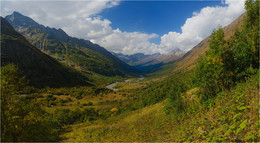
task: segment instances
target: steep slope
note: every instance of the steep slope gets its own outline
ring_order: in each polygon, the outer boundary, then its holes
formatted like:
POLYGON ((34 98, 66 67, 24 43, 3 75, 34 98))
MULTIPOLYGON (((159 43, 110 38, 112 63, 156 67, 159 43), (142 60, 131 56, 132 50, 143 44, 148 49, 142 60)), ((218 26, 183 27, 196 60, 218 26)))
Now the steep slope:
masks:
MULTIPOLYGON (((168 73, 173 73, 179 71, 186 71, 191 69, 194 68, 197 63, 197 59, 198 61, 199 57, 204 56, 206 51, 209 50, 210 36, 209 36, 206 38, 197 45, 194 47, 180 58, 178 59, 174 62, 167 64, 164 65, 159 68, 152 71, 149 76, 159 76, 159 77, 167 74, 168 73)), ((243 22, 244 19, 246 14, 243 14, 240 16, 230 24, 227 26, 223 28, 223 30, 225 34, 225 39, 227 39, 231 37, 235 32, 237 28, 240 29, 241 29, 243 22)))
POLYGON ((29 40, 30 43, 51 55, 56 57, 67 62, 72 65, 80 67, 80 69, 84 69, 82 71, 92 72, 100 74, 107 76, 117 76, 115 75, 123 76, 137 73, 136 69, 128 65, 120 60, 114 56, 109 52, 103 48, 98 45, 91 43, 90 41, 68 36, 62 29, 49 28, 39 24, 32 19, 21 14, 15 11, 13 14, 5 17, 6 20, 11 23, 11 25, 29 40))
POLYGON ((22 35, 15 31, 11 25, 3 18, 1 16, 1 65, 3 66, 9 63, 13 63, 17 65, 28 80, 29 78, 31 86, 40 87, 48 86, 53 87, 67 86, 84 85, 90 85, 87 81, 86 83, 87 78, 82 75, 78 72, 67 67, 66 67, 51 57, 43 53, 38 49, 30 44, 22 35))
MULTIPOLYGON (((196 64, 199 57, 204 55, 205 53, 209 48, 210 36, 209 36, 206 38, 197 45, 183 56, 176 64, 176 69, 175 67, 174 71, 181 70, 185 70, 193 68, 196 64)), ((244 19, 246 14, 244 14, 240 16, 230 24, 227 26, 223 28, 223 30, 225 34, 225 39, 227 39, 231 36, 232 36, 235 31, 236 28, 241 28, 241 27, 243 23, 243 19, 244 19)))

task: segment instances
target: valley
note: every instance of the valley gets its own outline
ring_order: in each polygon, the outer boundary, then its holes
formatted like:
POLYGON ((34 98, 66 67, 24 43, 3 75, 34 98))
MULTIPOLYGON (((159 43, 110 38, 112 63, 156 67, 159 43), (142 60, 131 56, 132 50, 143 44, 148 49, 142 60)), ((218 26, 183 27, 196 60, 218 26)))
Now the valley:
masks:
MULTIPOLYGON (((86 16, 79 21, 87 20, 98 25, 97 27, 89 27, 93 30, 85 35, 96 37, 106 33, 108 29, 112 34, 101 40, 101 44, 97 44, 100 39, 89 40, 71 36, 64 31, 70 31, 68 27, 64 26, 64 30, 60 28, 50 28, 49 26, 40 24, 30 17, 15 11, 1 19, 1 142, 8 142, 258 142, 260 138, 259 133, 259 27, 259 1, 251 0, 245 0, 244 5, 245 12, 223 28, 220 24, 209 34, 189 50, 180 47, 195 39, 180 44, 172 39, 168 40, 166 34, 161 37, 161 42, 169 42, 163 45, 152 44, 153 50, 147 52, 140 47, 134 47, 135 54, 126 54, 129 47, 124 47, 122 43, 135 43, 135 40, 121 40, 115 34, 119 34, 123 38, 127 32, 122 32, 118 29, 114 30, 109 27, 110 21, 101 17, 95 18, 86 16), (157 53, 155 49, 165 50, 169 45, 176 48, 169 48, 167 53, 157 53), (104 28, 96 34, 94 30, 99 29, 101 24, 104 28), (122 44, 122 51, 117 49, 116 44, 122 44), (112 46, 114 50, 108 50, 104 44, 108 47, 112 46), (113 43, 107 43, 111 37, 113 43)), ((142 43, 140 36, 158 38, 158 35, 142 34, 136 37, 142 46, 146 46, 148 42, 142 43)), ((139 32, 132 32, 127 38, 137 36, 139 32)), ((68 15, 63 19, 73 19, 75 15, 68 15)), ((173 36, 180 36, 180 33, 168 32, 173 36)), ((113 7, 113 2, 105 7, 113 7)), ((183 37, 178 37, 177 41, 181 41, 183 37)), ((83 26, 79 24, 83 29, 89 26, 83 26)), ((63 18, 55 17, 58 21, 63 18)), ((193 12, 193 16, 200 15, 193 12)), ((50 14, 45 16, 51 18, 50 14)), ((143 23, 139 21, 136 25, 143 23)), ((185 29, 184 25, 181 29, 185 29)))

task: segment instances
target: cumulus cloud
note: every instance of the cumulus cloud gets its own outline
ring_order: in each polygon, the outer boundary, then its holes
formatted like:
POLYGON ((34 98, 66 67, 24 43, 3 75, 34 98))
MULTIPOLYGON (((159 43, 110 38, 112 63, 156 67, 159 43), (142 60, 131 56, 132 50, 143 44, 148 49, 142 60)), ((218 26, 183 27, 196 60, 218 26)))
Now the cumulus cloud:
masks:
POLYGON ((91 40, 92 42, 97 43, 104 47, 106 47, 112 51, 117 52, 119 52, 127 54, 141 53, 151 53, 158 52, 151 46, 156 45, 151 43, 150 44, 149 39, 150 39, 158 37, 158 35, 156 34, 148 34, 136 32, 122 32, 121 30, 117 29, 116 29, 110 34, 106 36, 99 38, 91 40), (151 51, 151 50, 155 50, 156 51, 151 51))
POLYGON ((244 12, 245 12, 244 7, 244 0, 226 0, 225 3, 228 6, 222 7, 218 6, 214 7, 206 7, 201 9, 200 12, 194 12, 192 17, 187 19, 185 23, 181 28, 182 32, 180 33, 174 32, 170 32, 166 34, 161 37, 161 43, 159 46, 167 51, 169 51, 173 49, 179 48, 183 50, 189 50, 192 48, 202 40, 211 34, 212 30, 218 26, 219 25, 223 26, 227 26, 229 24, 244 12))
POLYGON ((115 0, 104 0, 88 1, 90 0, 72 1, 32 1, 11 0, 9 1, 3 1, 1 8, 1 15, 4 16, 10 14, 14 11, 18 11, 25 15, 30 17, 39 23, 45 25, 52 27, 65 29, 75 29, 67 32, 73 36, 80 36, 80 38, 85 38, 87 37, 81 37, 82 32, 88 33, 91 28, 98 27, 93 25, 97 24, 98 26, 102 22, 104 23, 103 26, 107 25, 107 23, 111 23, 107 20, 102 20, 96 15, 106 8, 110 8, 119 4, 119 1, 115 0), (87 29, 83 29, 79 34, 80 28, 89 28, 87 29), (95 17, 97 18, 90 18, 95 17))
POLYGON ((139 32, 132 32, 122 31, 119 29, 112 29, 110 20, 104 18, 98 15, 102 10, 116 6, 121 3, 117 0, 101 0, 91 1, 87 0, 75 1, 65 1, 61 0, 55 1, 29 1, 25 0, 23 1, 11 0, 9 1, 2 1, 1 14, 3 16, 10 14, 14 11, 17 11, 32 18, 39 23, 50 27, 61 28, 71 36, 87 39, 102 46, 110 51, 118 52, 126 54, 143 53, 149 54, 154 53, 166 53, 178 48, 184 50, 189 50, 210 34, 214 28, 216 28, 218 24, 225 26, 232 22, 237 17, 244 12, 244 0, 229 0, 223 1, 227 6, 206 7, 201 9, 200 11, 193 12, 193 16, 187 19, 185 23, 181 28, 182 33, 171 31, 160 37, 161 41, 159 45, 150 42, 151 39, 159 37, 155 33, 150 34, 139 32))
POLYGON ((4 16, 10 14, 14 11, 18 11, 25 15, 30 17, 39 23, 50 27, 61 28, 71 36, 90 40, 95 43, 99 44, 104 47, 110 51, 114 51, 119 52, 126 54, 133 54, 138 52, 149 53, 156 52, 159 50, 155 50, 155 44, 149 42, 149 40, 159 36, 155 34, 149 34, 137 32, 124 32, 118 29, 113 30, 111 26, 111 21, 105 19, 98 15, 102 10, 116 6, 120 3, 118 0, 111 0, 81 1, 64 1, 60 0, 56 1, 30 1, 12 0, 10 1, 4 1, 2 4, 2 11, 1 15, 4 16))

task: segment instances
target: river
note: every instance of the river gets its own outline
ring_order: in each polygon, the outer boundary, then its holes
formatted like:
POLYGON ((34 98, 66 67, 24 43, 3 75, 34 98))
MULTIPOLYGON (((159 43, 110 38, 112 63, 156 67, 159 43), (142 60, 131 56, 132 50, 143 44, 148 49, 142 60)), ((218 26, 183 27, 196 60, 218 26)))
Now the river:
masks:
MULTIPOLYGON (((118 83, 123 83, 121 82, 116 82, 112 83, 106 86, 105 87, 114 91, 117 91, 120 90, 113 87, 118 83)), ((139 77, 136 81, 139 81, 144 79, 145 77, 142 75, 140 75, 140 79, 139 77)), ((128 79, 123 82, 128 82, 132 81, 132 79, 128 79)))
POLYGON ((112 83, 106 86, 106 88, 110 89, 114 91, 116 91, 120 90, 113 87, 115 86, 117 82, 113 82, 115 83, 112 83))

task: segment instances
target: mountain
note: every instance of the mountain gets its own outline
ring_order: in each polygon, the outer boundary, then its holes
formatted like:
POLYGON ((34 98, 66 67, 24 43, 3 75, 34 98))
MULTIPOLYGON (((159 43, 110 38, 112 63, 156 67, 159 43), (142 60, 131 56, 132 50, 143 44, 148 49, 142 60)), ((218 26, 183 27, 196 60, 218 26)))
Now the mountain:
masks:
POLYGON ((120 59, 128 64, 133 66, 137 69, 141 71, 146 71, 144 72, 150 71, 154 69, 158 68, 161 66, 177 60, 183 56, 186 52, 179 49, 175 49, 170 52, 166 54, 154 53, 156 54, 146 55, 142 53, 138 53, 131 55, 125 55, 121 53, 111 53, 113 54, 120 59))
POLYGON ((17 12, 13 12, 13 14, 6 16, 5 19, 18 31, 33 45, 37 47, 48 54, 80 70, 89 73, 96 73, 107 76, 121 76, 134 75, 138 73, 138 72, 135 68, 130 66, 119 59, 102 47, 87 40, 77 38, 68 36, 62 29, 57 29, 43 26, 39 24, 32 19, 17 12))
POLYGON ((146 55, 142 53, 138 53, 131 55, 125 55, 121 53, 116 53, 112 52, 112 54, 119 58, 121 60, 129 64, 130 65, 135 65, 137 62, 149 57, 153 56, 157 56, 161 54, 158 53, 149 55, 146 55))
POLYGON ((179 49, 175 49, 170 52, 166 54, 162 54, 162 55, 160 54, 152 55, 148 57, 141 60, 134 65, 137 65, 149 63, 162 63, 164 64, 175 61, 183 56, 186 52, 179 49))
POLYGON ((70 86, 83 85, 91 85, 85 80, 89 80, 87 78, 77 71, 65 66, 53 58, 40 51, 39 49, 31 45, 22 35, 15 31, 13 27, 3 18, 1 16, 1 67, 9 63, 13 63, 18 66, 24 76, 29 80, 31 85, 37 87, 43 87, 47 86, 52 87, 70 86))
POLYGON ((187 51, 183 51, 179 49, 176 49, 172 50, 172 51, 168 53, 158 57, 157 60, 164 63, 167 63, 175 61, 182 57, 186 52, 187 51))

